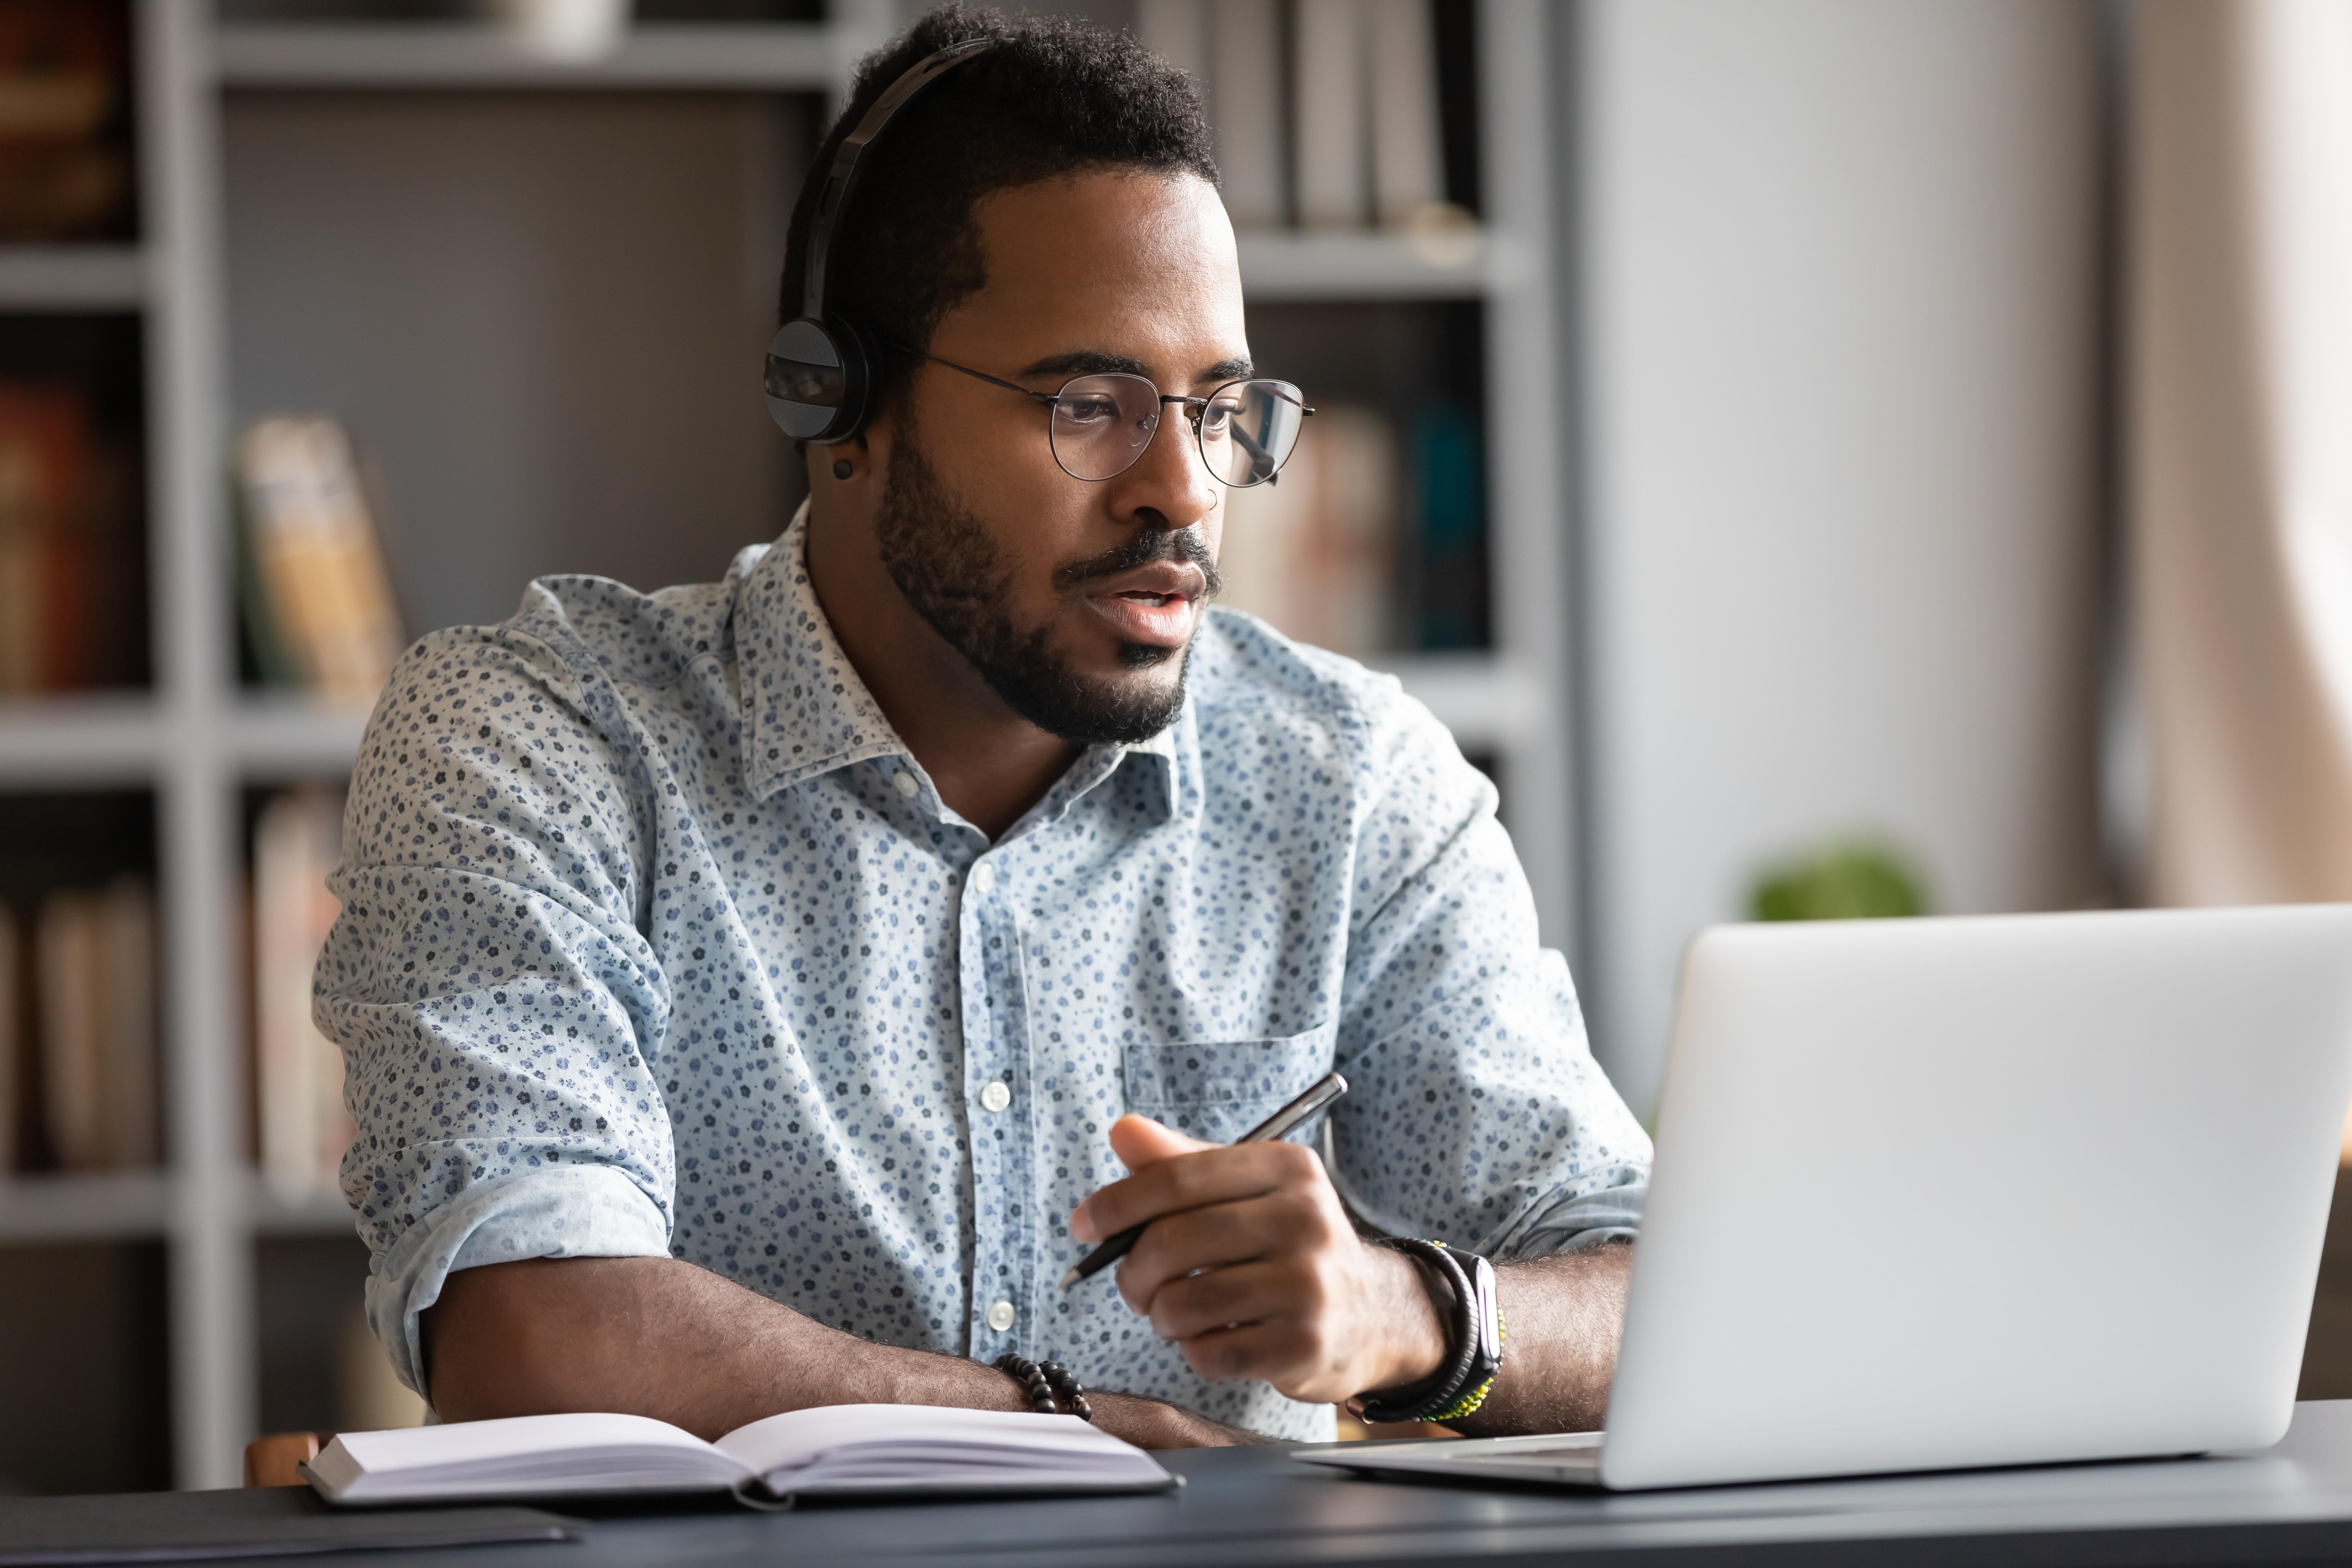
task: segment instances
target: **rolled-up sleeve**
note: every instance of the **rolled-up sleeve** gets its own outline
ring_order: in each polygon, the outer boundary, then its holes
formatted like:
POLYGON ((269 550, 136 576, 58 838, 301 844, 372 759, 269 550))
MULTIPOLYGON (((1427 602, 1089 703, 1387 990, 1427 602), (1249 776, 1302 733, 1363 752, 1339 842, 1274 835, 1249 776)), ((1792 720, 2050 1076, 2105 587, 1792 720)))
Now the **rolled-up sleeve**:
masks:
POLYGON ((607 689, 585 688, 550 646, 510 626, 435 634, 404 658, 373 718, 353 773, 342 867, 331 884, 344 906, 318 965, 313 1014, 346 1057, 345 1096, 358 1131, 341 1168, 341 1187, 372 1254, 367 1313, 402 1380, 425 1389, 416 1324, 452 1269, 535 1257, 669 1255, 675 1167, 667 1109, 653 1068, 670 1008, 663 976, 641 931, 637 770, 645 764, 607 689))
POLYGON ((1363 1218, 1389 1232, 1442 1238, 1503 1259, 1546 1256, 1633 1236, 1641 1217, 1652 1152, 1650 1140, 1593 1058, 1564 958, 1538 945, 1532 899, 1507 834, 1495 816, 1496 793, 1423 708, 1394 691, 1368 706, 1363 741, 1381 791, 1357 830, 1356 910, 1345 973, 1338 1061, 1352 1087, 1331 1121, 1336 1180, 1363 1218))

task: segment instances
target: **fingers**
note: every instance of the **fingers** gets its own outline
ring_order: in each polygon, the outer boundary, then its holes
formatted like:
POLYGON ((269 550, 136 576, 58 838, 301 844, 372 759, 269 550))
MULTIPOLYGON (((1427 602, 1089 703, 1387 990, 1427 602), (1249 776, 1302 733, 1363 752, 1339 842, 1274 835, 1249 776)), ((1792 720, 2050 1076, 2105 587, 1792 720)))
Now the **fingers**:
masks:
POLYGON ((1117 1285, 1122 1297, 1135 1311, 1150 1316, 1163 1286, 1204 1269, 1223 1269, 1267 1257, 1313 1251, 1329 1244, 1331 1226, 1311 1194, 1285 1191, 1187 1211, 1153 1221, 1118 1268, 1117 1285))
POLYGON ((1071 1228, 1076 1238, 1090 1245, 1129 1227, 1188 1210, 1256 1196, 1287 1186, 1320 1185, 1326 1183, 1318 1158, 1307 1148, 1285 1142, 1263 1142, 1225 1147, 1211 1146, 1158 1160, 1121 1181, 1106 1185, 1087 1196, 1072 1215, 1071 1228))
POLYGON ((1166 1281, 1154 1296, 1148 1315, 1155 1332, 1165 1341, 1185 1342, 1231 1328, 1286 1318, 1316 1318, 1328 1303, 1328 1293, 1315 1270, 1290 1258, 1268 1258, 1166 1281))
POLYGON ((1325 1331, 1326 1319, 1285 1316, 1207 1331, 1181 1342, 1181 1350, 1196 1373, 1211 1381, 1265 1380, 1287 1397, 1313 1403, 1336 1403, 1359 1392, 1347 1369, 1347 1358, 1325 1331))
POLYGON ((1118 1119, 1108 1130, 1108 1140, 1115 1154, 1133 1172, 1163 1159, 1220 1146, 1190 1137, 1142 1115, 1129 1112, 1118 1119))

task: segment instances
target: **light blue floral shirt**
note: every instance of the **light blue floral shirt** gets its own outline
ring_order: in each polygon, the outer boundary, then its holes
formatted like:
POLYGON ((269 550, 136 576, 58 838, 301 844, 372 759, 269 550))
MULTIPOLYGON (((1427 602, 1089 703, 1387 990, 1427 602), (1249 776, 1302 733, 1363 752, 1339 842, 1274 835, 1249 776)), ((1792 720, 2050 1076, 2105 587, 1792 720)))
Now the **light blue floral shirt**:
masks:
POLYGON ((1350 1081, 1323 1144, 1339 1190, 1370 1224, 1506 1257, 1539 1256, 1632 1234, 1644 1194, 1650 1143, 1591 1057, 1564 962, 1537 944, 1531 901, 1486 780, 1395 681, 1217 609, 1198 637, 1181 718, 1146 744, 1094 747, 996 843, 947 807, 844 656, 807 580, 799 518, 775 546, 745 550, 721 583, 642 594, 594 577, 542 579, 507 624, 433 633, 402 659, 372 720, 354 773, 338 891, 345 905, 318 970, 317 1020, 344 1049, 357 1136, 341 1176, 373 1257, 368 1310, 404 1379, 420 1384, 416 1321, 452 1269, 532 1257, 674 1256, 871 1340, 962 1355, 1059 1357, 1087 1384, 1151 1394, 1278 1436, 1328 1437, 1332 1415, 1255 1383, 1206 1383, 1097 1277, 1064 1294, 1055 1281, 1081 1253, 1065 1221, 1084 1194, 1123 1174, 1104 1133, 1129 1109, 1226 1142, 1336 1066, 1350 1081))

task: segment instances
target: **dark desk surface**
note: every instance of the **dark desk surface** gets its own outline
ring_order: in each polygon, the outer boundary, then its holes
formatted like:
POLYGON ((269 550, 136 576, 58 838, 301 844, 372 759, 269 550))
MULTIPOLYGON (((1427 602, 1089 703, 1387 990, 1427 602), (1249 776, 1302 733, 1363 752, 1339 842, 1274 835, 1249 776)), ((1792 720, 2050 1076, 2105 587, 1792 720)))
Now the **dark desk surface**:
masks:
POLYGON ((911 1563, 1178 1564, 1488 1563, 2208 1563, 2352 1559, 2352 1400, 2301 1405, 2289 1437, 2265 1453, 2190 1459, 1618 1495, 1378 1481, 1288 1460, 1286 1448, 1204 1450, 1166 1456, 1189 1483, 1176 1495, 1090 1500, 815 1508, 776 1516, 724 1509, 592 1518, 583 1544, 514 1546, 319 1560, 370 1568, 480 1563, 486 1568, 605 1568, 612 1564, 855 1562, 868 1568, 911 1563))

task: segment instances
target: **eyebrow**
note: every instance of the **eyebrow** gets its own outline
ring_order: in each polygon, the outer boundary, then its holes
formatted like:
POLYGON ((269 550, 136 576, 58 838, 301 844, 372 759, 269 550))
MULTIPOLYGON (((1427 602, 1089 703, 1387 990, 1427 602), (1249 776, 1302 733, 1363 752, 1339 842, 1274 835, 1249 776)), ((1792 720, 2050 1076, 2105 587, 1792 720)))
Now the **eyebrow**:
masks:
MULTIPOLYGON (((1097 350, 1077 350, 1040 359, 1016 373, 1020 377, 1066 376, 1123 373, 1151 379, 1150 370, 1144 363, 1131 356, 1097 350)), ((1246 356, 1220 361, 1198 373, 1195 384, 1205 383, 1213 385, 1250 376, 1255 367, 1246 356)))

